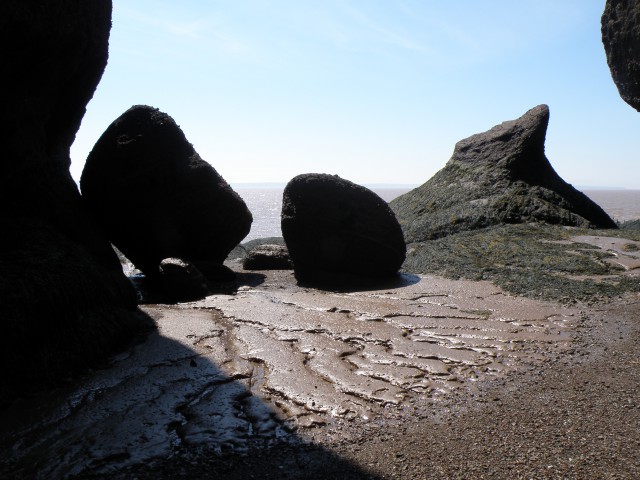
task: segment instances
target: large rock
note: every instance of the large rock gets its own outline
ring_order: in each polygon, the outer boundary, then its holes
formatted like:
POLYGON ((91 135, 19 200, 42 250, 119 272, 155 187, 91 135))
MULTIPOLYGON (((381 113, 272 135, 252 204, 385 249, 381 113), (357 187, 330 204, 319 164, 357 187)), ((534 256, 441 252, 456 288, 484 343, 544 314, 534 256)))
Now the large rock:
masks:
POLYGON ((586 227, 615 228, 615 223, 599 206, 559 177, 545 156, 544 145, 550 110, 545 104, 530 110, 517 120, 507 121, 483 133, 474 135, 457 143, 452 157, 445 166, 423 185, 393 200, 390 204, 403 228, 407 244, 445 236, 453 233, 507 223, 543 222, 553 224, 586 227))
POLYGON ((607 0, 601 21, 602 40, 605 48, 608 64, 614 81, 623 100, 640 112, 640 0, 607 0))
POLYGON ((0 77, 4 83, 1 90, 0 139, 2 162, 0 174, 0 296, 2 303, 0 346, 0 404, 28 390, 37 389, 99 362, 115 349, 127 343, 147 325, 137 310, 135 293, 124 275, 117 258, 106 239, 85 210, 77 188, 69 173, 70 148, 86 108, 106 66, 112 2, 105 0, 89 2, 82 0, 3 0, 0 4, 0 77))
POLYGON ((323 174, 304 174, 293 178, 284 189, 281 222, 283 235, 294 267, 296 278, 303 281, 313 281, 321 277, 326 280, 325 273, 353 275, 363 277, 383 277, 395 275, 404 261, 406 250, 401 229, 389 205, 371 190, 335 176, 323 174))
POLYGON ((157 275, 159 263, 165 258, 179 258, 192 263, 207 277, 216 275, 216 266, 221 265, 230 251, 246 236, 250 229, 252 217, 243 200, 208 163, 201 159, 172 118, 156 109, 148 106, 134 106, 113 122, 102 135, 89 155, 81 179, 81 191, 113 243, 142 271, 149 276, 157 275))

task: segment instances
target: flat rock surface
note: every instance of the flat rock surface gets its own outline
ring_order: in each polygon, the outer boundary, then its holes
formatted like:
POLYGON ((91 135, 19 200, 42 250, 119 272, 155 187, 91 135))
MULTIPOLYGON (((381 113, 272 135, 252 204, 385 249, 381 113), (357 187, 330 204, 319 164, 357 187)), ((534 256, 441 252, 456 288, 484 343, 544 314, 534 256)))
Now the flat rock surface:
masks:
POLYGON ((156 320, 159 331, 131 350, 113 358, 110 365, 49 394, 25 400, 0 413, 3 434, 0 443, 2 478, 253 478, 364 478, 589 478, 632 478, 638 469, 639 421, 637 350, 639 305, 637 295, 600 309, 569 307, 507 295, 490 283, 446 280, 427 276, 404 276, 383 288, 354 292, 329 292, 297 286, 290 271, 274 271, 241 277, 247 280, 235 295, 214 295, 197 302, 174 305, 147 305, 142 309, 156 320))
POLYGON ((572 241, 590 244, 613 254, 614 258, 606 260, 621 267, 627 272, 637 274, 638 269, 640 269, 640 242, 621 238, 597 236, 590 235, 588 236, 580 236, 572 237, 572 241))

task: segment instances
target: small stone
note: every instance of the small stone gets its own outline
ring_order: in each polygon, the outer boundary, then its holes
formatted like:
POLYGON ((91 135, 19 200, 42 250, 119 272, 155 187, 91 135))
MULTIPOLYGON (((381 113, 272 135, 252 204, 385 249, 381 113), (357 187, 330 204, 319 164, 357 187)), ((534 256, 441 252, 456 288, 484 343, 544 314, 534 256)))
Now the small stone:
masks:
POLYGON ((206 280, 199 270, 192 264, 185 260, 177 258, 167 258, 160 262, 158 277, 163 288, 168 296, 177 301, 185 301, 203 298, 208 295, 209 291, 206 280))
POLYGON ((283 245, 271 244, 264 244, 257 246, 248 252, 243 262, 243 269, 248 270, 288 270, 292 268, 291 262, 287 248, 283 245))

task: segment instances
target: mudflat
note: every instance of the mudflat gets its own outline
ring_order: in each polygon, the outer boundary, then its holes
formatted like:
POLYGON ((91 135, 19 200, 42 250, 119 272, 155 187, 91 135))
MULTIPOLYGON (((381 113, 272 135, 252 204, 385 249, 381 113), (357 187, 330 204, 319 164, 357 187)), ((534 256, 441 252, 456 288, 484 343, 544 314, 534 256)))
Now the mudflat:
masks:
MULTIPOLYGON (((14 403, 0 413, 3 434, 0 442, 2 478, 637 478, 640 467, 640 408, 639 377, 640 295, 631 292, 597 303, 545 301, 511 294, 487 281, 452 280, 430 275, 402 275, 388 284, 336 292, 298 286, 290 271, 240 272, 241 286, 232 294, 212 295, 200 301, 172 305, 146 304, 141 309, 155 320, 159 330, 100 369, 53 391, 14 403)), ((635 241, 606 241, 595 235, 565 240, 606 250, 626 268, 619 276, 635 276, 635 241)))

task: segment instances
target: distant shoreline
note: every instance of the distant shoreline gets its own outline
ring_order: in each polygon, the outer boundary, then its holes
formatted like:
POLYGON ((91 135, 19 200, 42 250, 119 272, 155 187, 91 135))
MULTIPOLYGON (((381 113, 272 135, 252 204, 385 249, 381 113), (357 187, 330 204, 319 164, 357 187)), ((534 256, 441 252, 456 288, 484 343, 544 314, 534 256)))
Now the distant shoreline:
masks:
MULTIPOLYGON (((288 182, 240 182, 236 183, 232 182, 230 184, 232 188, 236 189, 249 188, 261 188, 266 189, 270 188, 279 189, 284 189, 288 182)), ((361 184, 370 189, 405 189, 409 190, 418 187, 419 184, 384 183, 383 183, 375 183, 371 184, 361 184)))
MULTIPOLYGON (((284 189, 288 182, 230 182, 231 188, 265 188, 284 189)), ((573 187, 580 191, 620 191, 631 192, 640 191, 640 187, 636 188, 609 186, 579 185, 573 187)), ((372 189, 405 189, 409 190, 420 186, 421 184, 387 183, 364 183, 363 186, 372 189)))
POLYGON ((629 192, 640 191, 640 188, 613 187, 605 186, 575 186, 576 189, 584 192, 585 191, 627 191, 629 192))

